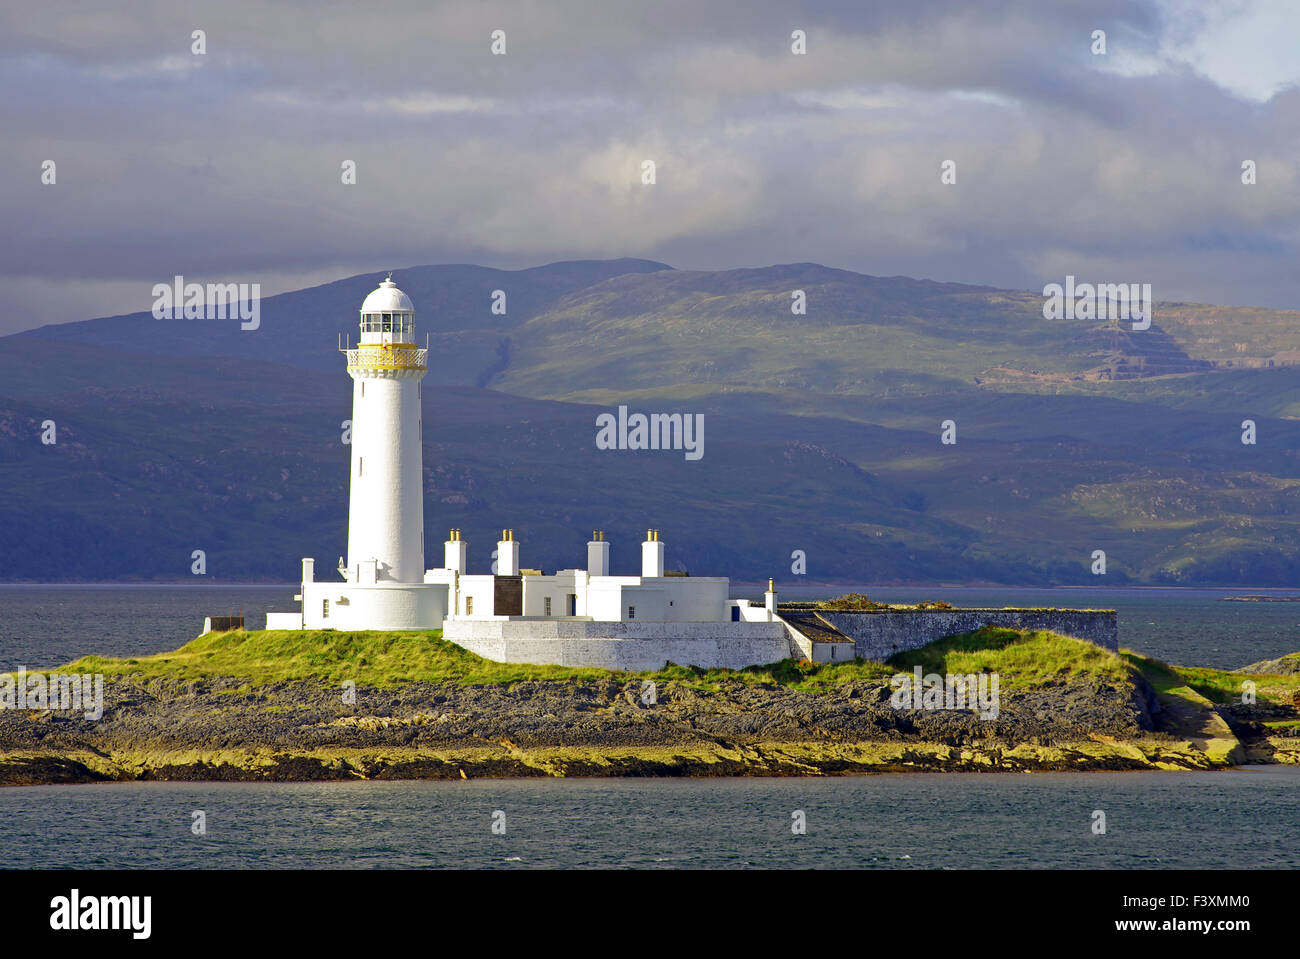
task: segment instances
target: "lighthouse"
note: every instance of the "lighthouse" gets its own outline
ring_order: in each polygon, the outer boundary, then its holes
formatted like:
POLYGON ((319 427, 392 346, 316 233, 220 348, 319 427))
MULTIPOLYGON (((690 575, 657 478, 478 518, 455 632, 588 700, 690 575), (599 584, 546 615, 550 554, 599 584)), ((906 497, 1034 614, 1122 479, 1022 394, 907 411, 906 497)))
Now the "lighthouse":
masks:
POLYGON ((427 350, 416 345, 414 338, 414 307, 410 298, 391 280, 391 273, 363 302, 360 312, 360 338, 356 347, 345 350, 348 374, 353 379, 353 402, 347 567, 343 572, 348 583, 422 583, 424 579, 424 521, 423 516, 421 382, 427 371, 427 350))
MULTIPOLYGON (((732 668, 775 661, 797 653, 802 658, 825 659, 816 646, 795 650, 777 611, 774 589, 768 589, 766 609, 730 597, 726 577, 693 576, 681 569, 668 569, 659 529, 649 529, 641 548, 641 575, 615 575, 604 530, 595 530, 587 547, 587 567, 547 571, 522 565, 522 541, 504 523, 489 572, 471 570, 470 545, 458 525, 449 530, 440 567, 426 569, 422 442, 422 382, 428 370, 428 351, 415 343, 414 304, 389 275, 361 302, 359 341, 342 349, 352 387, 346 558, 319 579, 314 558, 302 558, 301 611, 267 613, 268 630, 406 631, 442 629, 444 639, 486 658, 506 662, 548 663, 637 670, 660 669, 667 661, 732 668)), ((342 523, 332 522, 313 533, 323 538, 341 537, 342 523)))
POLYGON ((432 629, 441 626, 447 607, 449 586, 444 577, 430 579, 425 568, 423 492, 421 382, 427 371, 427 349, 416 345, 413 302, 388 275, 364 300, 360 309, 359 342, 342 350, 352 385, 352 400, 347 557, 340 560, 337 572, 342 581, 317 580, 314 558, 302 559, 301 629, 432 629))

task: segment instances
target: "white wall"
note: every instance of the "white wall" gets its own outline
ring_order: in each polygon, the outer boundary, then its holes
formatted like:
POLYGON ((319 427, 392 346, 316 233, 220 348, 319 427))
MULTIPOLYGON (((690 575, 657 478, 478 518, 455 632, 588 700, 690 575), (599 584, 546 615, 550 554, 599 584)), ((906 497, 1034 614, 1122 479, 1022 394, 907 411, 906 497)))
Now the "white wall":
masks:
POLYGON ((460 576, 460 595, 455 615, 466 616, 466 600, 472 598, 473 612, 472 617, 490 617, 494 615, 495 586, 495 577, 489 573, 460 576))
POLYGON ((368 587, 345 583, 332 584, 314 583, 303 585, 303 628, 312 629, 360 630, 437 629, 442 627, 446 614, 448 590, 444 584, 384 584, 368 587), (324 600, 329 600, 329 615, 324 615, 324 600))
POLYGON ((666 598, 664 618, 669 621, 712 622, 729 621, 730 615, 727 605, 729 589, 729 580, 725 578, 707 577, 664 577, 660 579, 642 581, 647 585, 653 585, 663 589, 666 598))
POLYGON ((666 618, 665 613, 667 606, 665 591, 657 586, 623 586, 621 593, 621 621, 632 621, 633 617, 629 613, 630 607, 635 609, 635 621, 663 622, 666 618))
POLYGON ((443 637, 485 658, 497 661, 596 667, 636 671, 661 669, 669 660, 677 664, 737 669, 786 659, 791 653, 784 623, 729 623, 689 624, 626 622, 503 620, 474 621, 448 621, 443 637))
POLYGON ((523 616, 545 616, 545 599, 551 598, 551 616, 562 617, 569 615, 568 611, 567 598, 570 594, 578 595, 577 582, 577 575, 575 571, 564 571, 548 576, 526 575, 522 577, 523 593, 523 616))
POLYGON ((419 379, 413 372, 396 375, 365 375, 359 371, 354 374, 349 511, 348 566, 354 570, 360 561, 374 558, 389 568, 380 578, 397 582, 422 583, 425 570, 420 406, 418 397, 419 379))
POLYGON ((637 585, 640 581, 639 577, 594 577, 589 580, 587 590, 586 615, 596 620, 619 622, 625 618, 626 612, 622 598, 623 587, 637 585))

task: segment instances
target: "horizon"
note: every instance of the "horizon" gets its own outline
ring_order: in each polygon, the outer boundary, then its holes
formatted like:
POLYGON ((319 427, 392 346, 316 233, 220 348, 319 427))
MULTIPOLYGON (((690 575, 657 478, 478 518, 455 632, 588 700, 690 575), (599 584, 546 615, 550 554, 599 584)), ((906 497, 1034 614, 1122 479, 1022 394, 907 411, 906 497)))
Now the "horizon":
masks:
MULTIPOLYGON (((455 262, 425 263, 360 272, 326 278, 306 287, 287 289, 261 295, 259 300, 298 293, 346 281, 387 274, 400 276, 403 272, 422 269, 461 268, 495 270, 505 273, 517 273, 583 263, 609 263, 624 260, 656 264, 676 273, 720 274, 734 272, 770 270, 803 266, 844 272, 877 280, 904 280, 941 285, 954 285, 1003 292, 1025 293, 1037 296, 1043 295, 1041 290, 993 286, 986 284, 904 274, 874 274, 812 261, 796 261, 766 264, 759 266, 736 266, 717 269, 700 269, 676 266, 666 262, 643 257, 573 258, 510 268, 494 267, 483 263, 455 262)), ((0 338, 19 335, 57 326, 126 317, 150 312, 147 306, 126 313, 106 314, 45 324, 0 333, 0 338)), ((1197 306, 1216 306, 1244 309, 1275 309, 1282 312, 1294 311, 1300 308, 1276 308, 1257 303, 1214 303, 1153 297, 1152 303, 1179 304, 1197 306)))

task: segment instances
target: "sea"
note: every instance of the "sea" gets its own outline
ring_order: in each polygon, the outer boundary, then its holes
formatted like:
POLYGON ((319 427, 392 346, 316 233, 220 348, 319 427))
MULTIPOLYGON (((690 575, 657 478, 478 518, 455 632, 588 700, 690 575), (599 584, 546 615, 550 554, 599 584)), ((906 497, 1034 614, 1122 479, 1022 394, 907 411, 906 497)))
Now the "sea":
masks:
MULTIPOLYGON (((883 774, 809 779, 474 780, 459 782, 357 782, 324 784, 142 783, 0 788, 0 842, 8 868, 582 868, 1125 869, 1283 869, 1300 867, 1300 767, 1252 766, 1217 772, 883 774)), ((54 667, 86 653, 135 657, 175 648, 197 635, 205 615, 243 614, 252 629, 262 625, 265 611, 291 609, 294 586, 0 586, 0 671, 54 667)), ((813 599, 854 590, 880 601, 942 600, 968 606, 1060 606, 1117 609, 1122 646, 1175 663, 1230 668, 1300 650, 1300 603, 1223 601, 1244 593, 1286 596, 1287 591, 1204 589, 1003 589, 856 586, 784 588, 782 599, 813 599)))

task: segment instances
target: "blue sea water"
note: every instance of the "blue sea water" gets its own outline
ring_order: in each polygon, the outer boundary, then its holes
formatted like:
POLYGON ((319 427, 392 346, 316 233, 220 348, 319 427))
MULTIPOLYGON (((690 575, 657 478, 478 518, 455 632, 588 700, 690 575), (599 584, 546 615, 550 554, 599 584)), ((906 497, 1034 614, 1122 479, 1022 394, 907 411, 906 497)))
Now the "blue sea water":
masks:
POLYGON ((822 779, 503 780, 310 784, 127 784, 0 788, 0 843, 7 867, 160 868, 855 868, 878 869, 1055 868, 1294 868, 1300 865, 1300 767, 1251 767, 1212 773, 969 774, 889 774, 822 779), (193 812, 205 813, 206 835, 192 834, 193 812), (1106 834, 1092 832, 1096 809, 1106 813, 1106 834), (805 814, 806 834, 792 832, 795 811, 805 814), (493 834, 492 822, 504 822, 505 834, 493 834))

